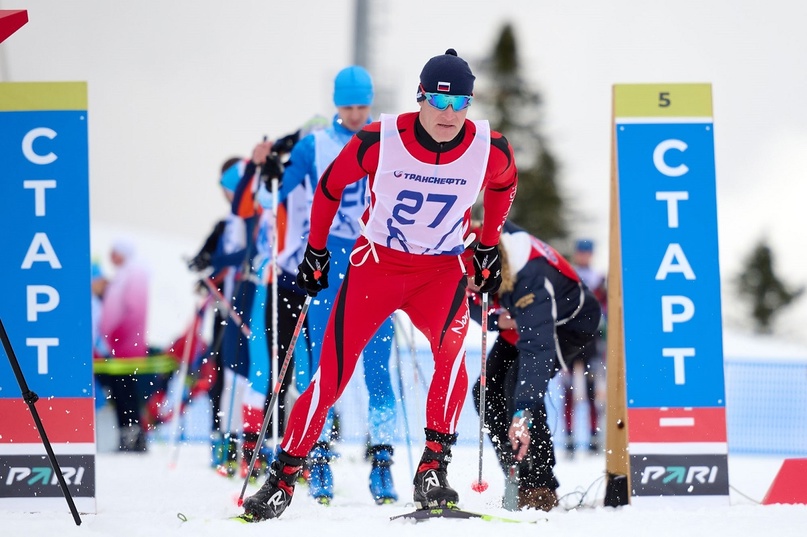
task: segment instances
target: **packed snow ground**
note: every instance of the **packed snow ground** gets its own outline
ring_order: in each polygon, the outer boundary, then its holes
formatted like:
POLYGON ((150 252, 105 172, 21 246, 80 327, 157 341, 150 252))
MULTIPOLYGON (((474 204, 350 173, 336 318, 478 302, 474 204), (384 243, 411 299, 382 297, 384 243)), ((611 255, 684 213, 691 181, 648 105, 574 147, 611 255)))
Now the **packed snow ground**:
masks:
MULTIPOLYGON (((621 537, 625 535, 679 536, 803 536, 807 525, 807 505, 759 505, 780 466, 781 458, 730 456, 731 504, 724 507, 683 510, 674 508, 601 507, 604 494, 604 456, 581 455, 570 461, 561 457, 557 466, 562 506, 548 513, 534 511, 510 512, 499 507, 505 482, 488 445, 483 461, 483 474, 490 488, 482 494, 470 490, 478 471, 478 450, 469 446, 458 446, 449 469, 450 482, 458 490, 463 507, 530 523, 517 525, 476 520, 434 520, 421 524, 388 520, 390 516, 411 510, 411 477, 404 446, 399 445, 393 470, 400 499, 395 505, 375 506, 367 488, 370 465, 364 459, 361 445, 336 444, 341 457, 334 463, 335 499, 327 508, 308 498, 306 486, 299 486, 292 504, 279 519, 248 525, 225 519, 241 512, 236 503, 243 481, 221 478, 208 465, 208 447, 203 444, 182 444, 176 453, 167 444, 153 443, 147 455, 101 452, 97 458, 97 514, 81 514, 82 526, 76 526, 65 503, 64 512, 34 513, 0 512, 0 527, 4 536, 70 536, 163 537, 177 536, 218 537, 224 535, 265 536, 278 529, 284 535, 340 536, 353 535, 408 537, 422 533, 462 531, 465 537, 484 537, 513 529, 521 534, 548 536, 621 537), (180 512, 188 519, 184 522, 177 517, 180 512)), ((257 489, 250 484, 247 495, 257 489)))
MULTIPOLYGON (((280 519, 252 525, 239 524, 225 519, 241 512, 236 503, 243 481, 223 479, 209 468, 207 446, 203 444, 181 444, 176 465, 171 467, 174 452, 166 444, 153 442, 147 455, 120 454, 108 451, 115 433, 102 413, 98 416, 97 513, 81 515, 82 525, 76 527, 65 501, 63 512, 31 513, 0 511, 0 536, 42 537, 63 536, 157 537, 184 536, 205 537, 266 535, 277 529, 290 535, 324 537, 354 534, 390 537, 409 537, 425 530, 430 533, 462 531, 465 537, 481 537, 512 529, 531 535, 572 537, 675 536, 742 536, 803 537, 807 527, 807 505, 759 505, 780 467, 782 457, 729 455, 730 506, 689 510, 674 508, 603 507, 605 456, 581 456, 571 461, 560 456, 556 470, 560 483, 561 506, 550 513, 505 511, 500 505, 505 480, 487 443, 483 463, 488 490, 480 495, 470 490, 478 472, 478 453, 475 445, 459 445, 449 469, 449 480, 458 491, 463 508, 536 523, 515 526, 498 522, 435 520, 420 525, 388 520, 390 516, 411 510, 411 472, 405 445, 396 446, 396 463, 392 468, 401 500, 393 506, 375 506, 367 488, 369 465, 363 458, 363 447, 351 444, 337 444, 341 456, 334 465, 336 497, 331 506, 325 508, 308 499, 306 487, 299 487, 293 503, 280 519), (177 517, 180 512, 189 520, 183 522, 177 517)), ((192 310, 192 277, 185 269, 177 252, 192 252, 195 246, 156 248, 163 242, 143 240, 145 257, 172 261, 174 270, 155 270, 153 336, 175 336, 186 321, 186 312, 192 310)), ((94 252, 107 252, 106 241, 117 232, 94 234, 94 252)), ((413 447, 413 457, 419 457, 420 445, 413 447)), ((256 489, 250 485, 247 495, 256 489)), ((466 406, 465 413, 475 412, 466 406)))

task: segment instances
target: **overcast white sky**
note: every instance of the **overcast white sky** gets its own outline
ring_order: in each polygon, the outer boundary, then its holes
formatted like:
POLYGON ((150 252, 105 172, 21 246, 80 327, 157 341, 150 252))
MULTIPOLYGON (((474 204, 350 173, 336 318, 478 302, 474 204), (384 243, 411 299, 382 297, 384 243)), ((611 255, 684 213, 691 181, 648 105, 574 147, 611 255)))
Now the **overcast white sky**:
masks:
MULTIPOLYGON (((545 97, 545 131, 561 164, 562 183, 575 210, 590 217, 575 226, 575 234, 593 237, 599 246, 596 260, 603 269, 607 260, 611 86, 616 83, 665 82, 710 82, 713 86, 721 265, 724 283, 724 319, 732 324, 740 315, 729 281, 757 239, 766 235, 774 247, 779 273, 792 284, 807 284, 807 218, 802 208, 807 174, 807 72, 805 65, 807 4, 782 0, 762 2, 743 0, 652 2, 633 0, 557 2, 542 0, 487 1, 455 0, 418 4, 403 0, 385 0, 373 19, 376 86, 391 92, 394 112, 415 110, 414 91, 422 64, 452 46, 474 66, 489 54, 503 22, 514 23, 525 75, 545 97)), ((0 46, 0 77, 5 81, 52 81, 85 80, 89 82, 91 213, 93 225, 125 226, 200 243, 214 221, 227 210, 215 183, 220 162, 232 154, 246 154, 265 133, 271 137, 289 133, 314 114, 331 115, 332 77, 352 59, 353 0, 318 0, 294 2, 187 0, 123 3, 103 1, 1 0, 1 9, 27 9, 30 22, 0 46)), ((781 332, 806 342, 807 298, 782 316, 781 332)))

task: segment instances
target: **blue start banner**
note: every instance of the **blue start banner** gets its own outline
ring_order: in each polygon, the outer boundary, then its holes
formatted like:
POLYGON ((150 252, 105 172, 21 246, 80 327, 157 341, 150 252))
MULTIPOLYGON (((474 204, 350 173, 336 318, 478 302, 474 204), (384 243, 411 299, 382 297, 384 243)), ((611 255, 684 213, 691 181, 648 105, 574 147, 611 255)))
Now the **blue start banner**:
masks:
MULTIPOLYGON (((0 228, 4 229, 3 254, 0 258, 0 278, 7 286, 0 305, 0 315, 28 386, 40 398, 36 408, 57 457, 79 511, 95 513, 94 468, 95 447, 91 335, 87 91, 85 83, 1 83, 0 90, 0 228)), ((0 508, 29 511, 64 510, 65 504, 56 479, 45 479, 40 459, 44 448, 7 357, 0 359, 0 469, 0 508)))
POLYGON ((632 480, 632 504, 638 499, 645 501, 728 502, 727 447, 716 198, 714 140, 710 86, 706 84, 642 84, 614 86, 616 161, 619 211, 628 435, 632 480))
POLYGON ((625 322, 630 325, 629 351, 637 356, 658 358, 636 360, 627 372, 630 389, 629 406, 650 407, 722 406, 724 402, 723 382, 717 382, 723 375, 721 318, 712 124, 620 124, 618 131, 620 195, 622 234, 623 291, 625 299, 625 322))

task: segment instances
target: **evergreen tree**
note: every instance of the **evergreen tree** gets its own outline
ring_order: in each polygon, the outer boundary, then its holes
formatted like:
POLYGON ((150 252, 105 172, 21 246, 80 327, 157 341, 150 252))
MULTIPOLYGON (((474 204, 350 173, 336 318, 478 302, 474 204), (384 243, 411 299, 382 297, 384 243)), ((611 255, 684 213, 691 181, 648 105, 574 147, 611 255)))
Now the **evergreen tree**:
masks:
POLYGON ((564 210, 564 200, 557 183, 558 164, 548 147, 539 129, 542 118, 542 100, 540 94, 527 83, 521 75, 515 34, 512 25, 506 24, 502 29, 491 58, 483 63, 479 83, 475 92, 475 101, 484 107, 485 115, 491 122, 491 128, 500 132, 506 137, 514 149, 519 175, 518 191, 510 215, 512 220, 533 234, 547 241, 568 238, 568 225, 564 210))
POLYGON ((746 266, 737 279, 737 284, 740 297, 750 303, 756 331, 763 333, 771 333, 774 317, 785 307, 801 296, 804 291, 804 286, 797 289, 791 289, 788 285, 781 281, 774 271, 774 260, 772 250, 763 238, 756 246, 746 261, 746 266))

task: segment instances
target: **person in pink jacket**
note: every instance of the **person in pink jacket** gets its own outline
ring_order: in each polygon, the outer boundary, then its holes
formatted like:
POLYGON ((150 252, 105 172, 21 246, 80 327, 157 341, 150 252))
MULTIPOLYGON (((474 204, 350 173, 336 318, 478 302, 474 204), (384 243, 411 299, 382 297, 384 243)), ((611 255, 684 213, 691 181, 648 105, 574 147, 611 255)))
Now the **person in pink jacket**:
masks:
MULTIPOLYGON (((109 351, 109 356, 114 359, 121 359, 143 357, 147 355, 146 329, 149 277, 147 270, 135 259, 135 247, 128 240, 119 240, 113 244, 110 256, 111 262, 116 268, 114 276, 109 282, 104 292, 99 323, 99 334, 109 351)), ((115 406, 120 436, 119 451, 143 452, 147 450, 145 431, 140 418, 140 407, 135 375, 129 374, 111 377, 111 392, 115 406)))

